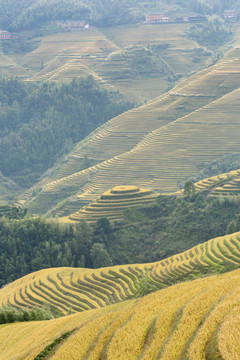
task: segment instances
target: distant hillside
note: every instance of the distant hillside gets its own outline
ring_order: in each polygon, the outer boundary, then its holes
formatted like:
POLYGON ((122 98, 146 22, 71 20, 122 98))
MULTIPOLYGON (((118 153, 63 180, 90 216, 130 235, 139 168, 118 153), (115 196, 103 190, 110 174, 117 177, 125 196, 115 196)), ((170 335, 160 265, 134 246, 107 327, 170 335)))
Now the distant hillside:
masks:
POLYGON ((173 0, 169 2, 165 0, 160 3, 152 0, 142 1, 133 0, 129 2, 125 0, 97 0, 89 0, 85 1, 69 0, 65 3, 60 0, 51 0, 47 1, 41 0, 2 0, 1 12, 0 13, 2 27, 7 29, 14 30, 24 29, 43 24, 55 20, 77 19, 90 20, 92 24, 100 26, 109 26, 130 23, 134 23, 139 20, 144 19, 144 15, 151 10, 160 11, 175 18, 181 16, 198 13, 205 14, 217 13, 222 14, 224 9, 235 8, 238 3, 236 0, 221 1, 213 0, 201 1, 203 0, 192 1, 180 0, 182 1, 173 0))
POLYGON ((76 194, 79 200, 87 201, 92 200, 111 187, 121 185, 133 185, 146 187, 161 192, 169 192, 176 191, 180 183, 196 172, 206 161, 213 160, 221 156, 238 152, 238 131, 239 67, 239 49, 236 48, 215 65, 192 76, 178 85, 166 94, 138 108, 127 112, 111 120, 87 137, 84 142, 78 144, 68 158, 66 162, 49 172, 43 182, 34 187, 41 190, 35 198, 30 197, 34 188, 23 194, 22 199, 27 201, 26 206, 34 212, 46 212, 52 209, 61 201, 67 201, 68 195, 64 189, 72 189, 72 196, 76 194), (77 171, 79 161, 86 156, 98 164, 81 172, 77 171))
POLYGON ((64 32, 55 25, 48 25, 26 32, 21 32, 18 39, 0 42, 0 75, 17 77, 31 82, 42 81, 69 82, 75 77, 86 77, 91 75, 109 90, 118 90, 129 99, 137 102, 151 99, 165 92, 183 77, 212 64, 217 58, 216 52, 199 46, 197 42, 189 38, 187 34, 190 25, 186 23, 141 24, 127 25, 108 28, 91 28, 87 30, 64 32))
POLYGON ((205 358, 214 359, 236 359, 240 349, 238 336, 240 299, 239 294, 240 271, 238 270, 221 275, 206 277, 197 280, 184 282, 153 293, 140 299, 125 300, 137 295, 144 295, 158 286, 169 285, 191 273, 190 278, 200 275, 197 270, 201 266, 218 270, 229 264, 239 267, 239 233, 231 236, 214 240, 156 264, 140 265, 133 265, 126 267, 104 268, 91 273, 80 269, 53 269, 40 271, 15 282, 0 290, 0 299, 2 303, 12 304, 17 307, 37 305, 48 302, 65 314, 69 311, 81 311, 80 314, 69 315, 56 319, 47 321, 0 325, 0 333, 2 341, 0 348, 2 359, 11 360, 18 354, 18 359, 31 359, 50 354, 53 359, 65 359, 70 356, 74 359, 100 358, 116 359, 116 357, 132 360, 140 357, 147 360, 156 358, 168 360, 184 356, 192 360, 205 358), (55 347, 60 342, 61 346, 55 347))

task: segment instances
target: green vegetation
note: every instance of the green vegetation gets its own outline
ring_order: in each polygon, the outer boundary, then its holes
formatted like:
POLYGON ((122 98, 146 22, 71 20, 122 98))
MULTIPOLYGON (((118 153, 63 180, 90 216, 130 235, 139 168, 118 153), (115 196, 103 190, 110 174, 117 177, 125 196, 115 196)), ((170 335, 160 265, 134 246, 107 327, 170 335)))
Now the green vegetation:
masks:
POLYGON ((188 33, 191 37, 192 38, 196 40, 202 45, 216 46, 219 45, 224 44, 229 38, 232 33, 231 34, 231 29, 227 26, 225 25, 224 20, 220 17, 216 15, 212 15, 207 18, 207 21, 200 24, 196 24, 190 27, 188 31, 188 33))
POLYGON ((107 266, 106 253, 101 252, 105 247, 101 244, 95 244, 94 249, 100 252, 98 259, 102 258, 104 266, 99 269, 61 268, 44 269, 28 275, 1 289, 0 294, 0 304, 10 304, 18 308, 31 307, 47 302, 53 311, 58 314, 67 315, 97 308, 127 300, 141 297, 179 282, 187 281, 215 274, 219 274, 239 268, 240 260, 240 232, 212 239, 202 244, 199 244, 184 252, 154 263, 111 266, 107 266))
POLYGON ((30 321, 49 320, 53 318, 53 316, 48 306, 40 307, 36 306, 30 309, 26 308, 18 308, 10 306, 4 306, 0 308, 0 324, 3 324, 17 322, 30 321))
POLYGON ((175 0, 170 2, 165 0, 161 1, 161 5, 154 0, 142 1, 133 0, 130 2, 126 0, 90 0, 84 1, 70 0, 66 3, 59 0, 50 0, 47 2, 43 0, 2 0, 2 5, 0 14, 1 18, 1 27, 12 30, 27 29, 37 25, 38 26, 54 20, 81 19, 90 21, 93 25, 109 27, 109 26, 135 23, 140 20, 143 20, 147 11, 154 9, 166 12, 176 17, 180 14, 195 12, 205 14, 211 14, 216 13, 221 14, 223 10, 236 6, 237 4, 236 0, 193 0, 189 1, 183 0, 179 1, 175 0))
POLYGON ((97 127, 109 119, 129 108, 130 104, 112 97, 106 90, 102 90, 91 76, 86 79, 75 79, 70 83, 59 85, 53 83, 31 84, 26 84, 20 81, 12 79, 0 79, 1 106, 0 111, 0 155, 1 161, 0 170, 4 176, 11 178, 23 187, 28 187, 38 180, 41 174, 54 164, 62 155, 70 151, 74 144, 82 139, 97 127))
POLYGON ((70 336, 75 330, 71 330, 63 334, 59 337, 55 339, 52 343, 46 346, 44 350, 39 353, 35 358, 34 356, 34 360, 42 360, 46 359, 46 355, 47 356, 53 352, 57 346, 70 336))
POLYGON ((97 268, 110 266, 112 265, 112 261, 110 256, 105 247, 104 244, 100 243, 95 243, 92 247, 90 253, 90 255, 92 263, 93 268, 97 268))
POLYGON ((206 162, 201 168, 197 174, 191 177, 191 181, 195 182, 217 175, 224 174, 222 173, 227 173, 234 170, 240 169, 240 154, 236 153, 237 154, 228 154, 209 162, 206 162))
POLYGON ((221 15, 224 10, 234 8, 234 9, 238 6, 238 2, 235 0, 190 0, 189 3, 193 10, 199 13, 206 14, 217 14, 221 15))
POLYGON ((0 263, 0 286, 17 278, 42 268, 61 266, 82 266, 91 267, 90 253, 91 245, 91 230, 87 224, 81 223, 74 227, 62 225, 48 221, 43 218, 29 219, 23 219, 22 221, 10 220, 0 217, 0 242, 1 246, 0 263))
POLYGON ((20 207, 16 206, 12 206, 4 204, 0 204, 0 218, 3 216, 10 219, 24 219, 22 218, 26 217, 27 211, 27 209, 23 209, 20 207))

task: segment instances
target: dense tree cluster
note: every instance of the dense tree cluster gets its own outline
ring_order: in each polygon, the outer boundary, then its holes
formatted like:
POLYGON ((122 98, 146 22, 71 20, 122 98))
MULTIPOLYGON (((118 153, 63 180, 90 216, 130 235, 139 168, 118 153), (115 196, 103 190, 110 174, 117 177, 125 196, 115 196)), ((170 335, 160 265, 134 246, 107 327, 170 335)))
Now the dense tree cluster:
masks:
POLYGON ((70 0, 66 1, 60 0, 1 0, 0 17, 0 27, 9 30, 16 31, 33 27, 39 26, 48 22, 56 20, 81 19, 91 21, 91 24, 101 26, 108 26, 135 22, 139 18, 136 13, 135 13, 130 10, 139 3, 135 0, 130 1, 124 0, 70 0))
POLYGON ((205 45, 213 46, 220 45, 226 42, 229 38, 231 34, 231 30, 229 26, 226 25, 224 21, 220 16, 216 15, 212 15, 208 17, 206 22, 196 24, 192 25, 188 32, 189 35, 200 43, 200 44, 205 45))
POLYGON ((24 187, 28 187, 62 155, 68 152, 74 144, 81 140, 97 127, 106 121, 129 108, 131 104, 112 97, 107 91, 102 89, 92 77, 84 79, 74 79, 71 83, 57 84, 48 82, 39 84, 26 84, 14 79, 0 79, 0 170, 4 176, 11 178, 24 187))
POLYGON ((50 221, 40 217, 32 219, 28 218, 20 220, 22 221, 10 219, 6 217, 0 217, 0 246, 1 250, 0 257, 0 287, 5 284, 14 280, 31 272, 46 268, 62 266, 95 268, 112 265, 112 260, 107 250, 111 248, 111 240, 113 240, 112 228, 107 219, 101 219, 93 230, 85 221, 75 225, 69 224, 59 224, 54 221, 50 221))
POLYGON ((30 321, 49 320, 53 317, 49 307, 48 306, 42 307, 35 307, 31 309, 26 308, 18 309, 14 307, 10 306, 4 306, 0 308, 0 324, 10 323, 17 322, 30 321))

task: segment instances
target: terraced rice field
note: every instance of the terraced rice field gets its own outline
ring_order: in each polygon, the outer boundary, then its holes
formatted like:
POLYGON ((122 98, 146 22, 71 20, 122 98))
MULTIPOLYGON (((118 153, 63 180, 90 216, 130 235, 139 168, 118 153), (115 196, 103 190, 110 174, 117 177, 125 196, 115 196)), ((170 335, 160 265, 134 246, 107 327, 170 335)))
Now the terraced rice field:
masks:
POLYGON ((240 175, 240 169, 236 170, 234 170, 227 173, 224 173, 219 175, 213 176, 209 178, 198 181, 200 182, 195 183, 195 186, 197 190, 208 189, 211 187, 218 187, 219 184, 227 184, 232 181, 234 181, 238 179, 240 175))
MULTIPOLYGON (((42 203, 45 207, 39 207, 43 213, 48 205, 42 200, 45 196, 53 201, 63 194, 65 186, 75 186, 80 188, 78 194, 84 198, 92 200, 112 186, 130 184, 150 188, 158 192, 175 192, 178 188, 178 184, 195 173, 200 166, 207 161, 211 161, 225 154, 231 154, 238 151, 238 142, 240 131, 238 118, 239 110, 240 90, 236 90, 219 99, 179 119, 159 128, 143 137, 141 141, 129 151, 102 162, 86 170, 72 174, 61 179, 50 182, 37 197, 34 202, 28 204, 29 209, 34 212, 38 210, 36 206, 42 203)), ((107 141, 103 144, 107 147, 107 141)), ((119 141, 119 148, 122 142, 119 141)))
POLYGON ((103 217, 106 217, 110 220, 119 220, 123 219, 124 215, 124 210, 135 207, 144 206, 148 205, 153 203, 156 198, 156 194, 152 191, 148 189, 140 189, 135 186, 118 186, 102 194, 99 199, 91 203, 87 206, 80 209, 80 210, 69 216, 69 219, 75 221, 85 220, 89 222, 94 222, 103 217))
MULTIPOLYGON (((205 163, 225 154, 238 151, 239 124, 238 119, 240 90, 238 90, 240 75, 240 65, 239 54, 236 49, 231 52, 217 64, 196 74, 182 82, 169 92, 136 109, 131 110, 109 121, 91 134, 77 145, 64 164, 46 180, 43 190, 33 201, 26 203, 31 212, 46 212, 60 200, 66 199, 69 195, 64 193, 66 187, 72 189, 72 193, 81 196, 84 200, 91 201, 97 198, 101 193, 114 186, 130 184, 142 187, 148 187, 159 192, 170 192, 178 190, 178 184, 196 172, 198 167, 205 163), (83 171, 78 171, 78 163, 85 156, 94 161, 97 165, 83 171)), ((23 194, 22 200, 28 200, 31 196, 32 188, 29 193, 23 194)))
POLYGON ((57 338, 68 331, 74 332, 57 347, 50 358, 59 360, 74 359, 120 359, 124 360, 143 359, 149 360, 156 359, 175 360, 181 356, 189 360, 221 359, 228 360, 237 359, 240 351, 239 336, 240 320, 239 316, 240 304, 240 270, 221 275, 208 277, 178 284, 151 294, 140 299, 129 300, 103 308, 83 312, 48 321, 19 323, 0 326, 0 351, 2 360, 31 360, 57 338))
MULTIPOLYGON (((207 191, 209 194, 209 196, 218 196, 220 195, 225 196, 230 196, 239 195, 240 191, 240 169, 232 171, 225 173, 219 175, 213 176, 209 178, 201 180, 195 183, 195 187, 197 191, 207 191)), ((182 189, 179 193, 183 192, 183 190, 182 189)))
POLYGON ((192 278, 193 274, 203 268, 222 267, 229 265, 234 267, 238 267, 240 263, 240 233, 233 234, 214 239, 199 245, 187 251, 156 263, 128 265, 117 266, 93 270, 77 268, 60 268, 46 269, 28 275, 14 282, 0 290, 0 305, 12 305, 19 308, 38 306, 47 303, 53 308, 65 315, 71 310, 73 312, 79 312, 103 307, 130 299, 138 295, 141 290, 141 284, 146 281, 160 288, 164 288, 188 277, 192 278))
POLYGON ((0 203, 0 218, 3 216, 7 215, 11 212, 11 208, 8 204, 4 204, 0 203))
MULTIPOLYGON (((150 79, 144 75, 135 80, 135 76, 130 76, 124 80, 121 73, 121 67, 124 71, 128 71, 123 61, 116 63, 107 61, 109 54, 125 46, 142 44, 146 46, 168 46, 165 50, 161 52, 161 57, 173 67, 177 74, 184 77, 192 71, 198 71, 203 68, 210 65, 213 60, 212 55, 208 56, 195 52, 200 48, 196 42, 185 37, 185 32, 188 26, 187 24, 161 24, 153 25, 148 25, 128 26, 112 28, 113 31, 92 29, 86 31, 70 32, 64 32, 35 38, 31 40, 31 44, 38 47, 21 58, 18 54, 11 54, 6 64, 6 56, 4 56, 2 72, 11 76, 23 77, 28 81, 42 81, 46 80, 63 81, 67 81, 76 76, 86 76, 90 74, 100 81, 110 89, 118 90, 122 93, 129 99, 136 102, 151 99, 162 93, 166 92, 169 87, 169 80, 160 74, 157 78, 150 79), (116 44, 114 38, 118 42, 122 39, 120 46, 116 44), (127 36, 129 36, 129 40, 125 41, 127 36), (193 60, 197 57, 198 61, 193 60)), ((1 56, 0 58, 0 74, 1 72, 1 56)))
POLYGON ((105 35, 120 47, 125 47, 131 45, 136 45, 140 44, 146 46, 150 43, 153 44, 165 44, 167 43, 171 46, 177 48, 191 49, 197 46, 199 47, 194 40, 190 40, 184 37, 184 35, 189 26, 188 24, 151 24, 145 25, 120 26, 103 30, 105 35))
POLYGON ((196 56, 193 51, 200 48, 199 44, 192 40, 186 37, 186 32, 190 24, 145 24, 143 25, 128 26, 130 27, 121 26, 111 29, 103 29, 105 35, 121 48, 132 45, 139 45, 150 46, 159 45, 163 47, 159 55, 170 64, 170 66, 178 73, 185 73, 186 67, 191 71, 197 71, 201 69, 203 61, 208 61, 208 58, 201 59, 197 66, 191 59, 196 56), (164 45, 167 48, 164 50, 164 45))
POLYGON ((52 61, 56 58, 60 60, 62 58, 66 60, 67 59, 78 57, 82 55, 100 54, 104 55, 110 53, 118 48, 101 33, 96 29, 92 29, 87 31, 82 31, 67 33, 59 33, 35 39, 36 41, 40 41, 40 45, 34 50, 22 59, 22 64, 26 66, 34 72, 40 71, 41 65, 41 59, 45 65, 50 61, 52 61))

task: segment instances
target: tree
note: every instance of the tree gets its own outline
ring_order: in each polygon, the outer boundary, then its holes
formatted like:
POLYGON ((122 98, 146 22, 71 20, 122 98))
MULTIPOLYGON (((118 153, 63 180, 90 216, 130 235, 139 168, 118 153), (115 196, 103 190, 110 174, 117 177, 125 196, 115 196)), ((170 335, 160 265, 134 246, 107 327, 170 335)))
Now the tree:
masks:
POLYGON ((104 245, 100 243, 95 243, 92 247, 90 252, 90 256, 92 261, 93 268, 98 268, 103 267, 112 266, 112 260, 104 245))
POLYGON ((96 243, 103 243, 106 247, 107 250, 109 250, 109 248, 114 241, 114 237, 111 224, 107 218, 101 218, 96 223, 93 235, 93 242, 96 243))
POLYGON ((195 186, 193 182, 189 180, 189 181, 186 182, 184 188, 184 195, 189 196, 193 195, 194 194, 196 190, 195 186))
POLYGON ((227 234, 231 234, 237 231, 237 225, 235 221, 236 220, 232 220, 227 226, 226 232, 227 234))

